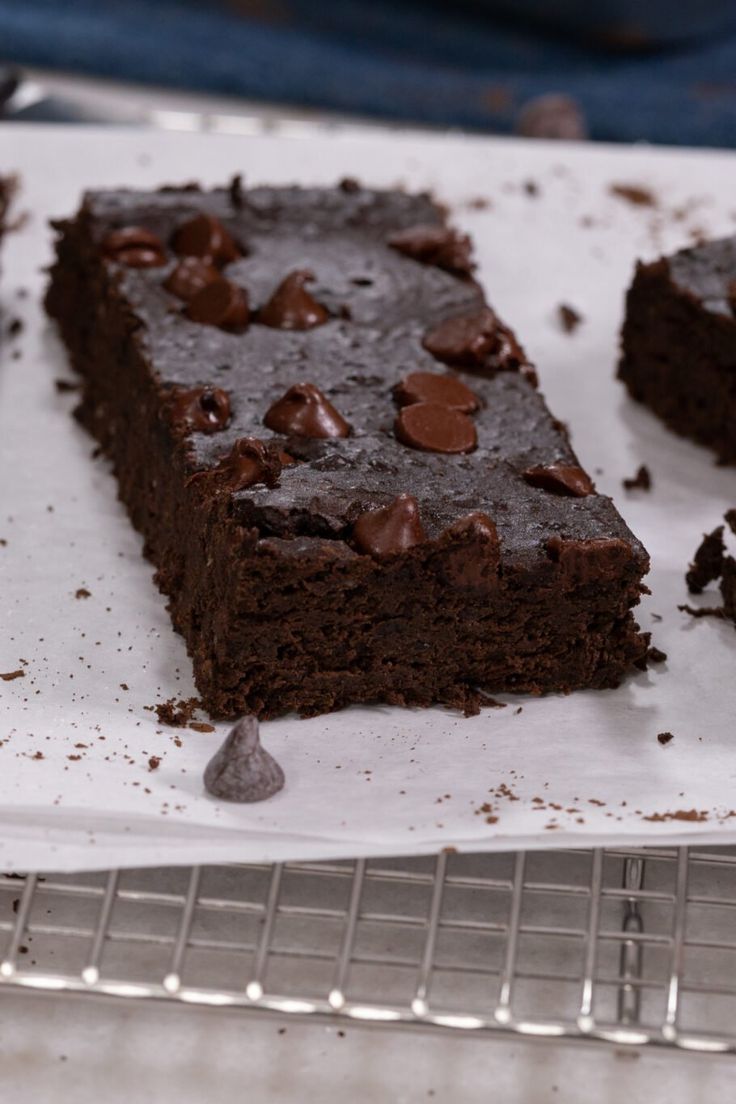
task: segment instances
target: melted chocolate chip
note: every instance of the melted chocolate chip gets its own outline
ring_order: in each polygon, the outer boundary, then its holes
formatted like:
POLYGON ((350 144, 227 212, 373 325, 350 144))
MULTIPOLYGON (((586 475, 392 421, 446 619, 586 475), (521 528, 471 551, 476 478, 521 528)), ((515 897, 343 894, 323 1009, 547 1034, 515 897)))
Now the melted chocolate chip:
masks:
POLYGON ((314 280, 314 275, 308 270, 298 270, 287 275, 274 291, 268 301, 258 312, 258 320, 261 324, 274 328, 293 330, 307 330, 326 323, 329 319, 329 312, 305 289, 305 284, 314 280))
POLYGON ((245 803, 252 803, 268 799, 283 789, 285 782, 283 770, 276 761, 260 744, 258 723, 255 717, 247 716, 240 720, 232 729, 222 745, 209 762, 204 773, 204 786, 210 794, 222 800, 245 803))
POLYGON ((175 252, 182 256, 195 256, 206 260, 213 265, 221 267, 238 259, 242 254, 231 235, 219 220, 212 215, 200 213, 179 226, 174 235, 172 243, 175 252))
POLYGON ((210 284, 220 279, 220 275, 217 269, 201 258, 193 257, 186 257, 180 260, 163 283, 164 288, 172 294, 185 301, 191 300, 197 293, 210 284))
POLYGON ((472 451, 477 446, 477 436, 474 424, 464 413, 436 402, 420 402, 404 407, 395 420, 394 427, 396 436, 403 444, 416 449, 447 454, 464 453, 472 451))
POLYGON ((138 268, 163 266, 166 262, 166 253, 164 245, 157 235, 143 227, 131 226, 108 232, 102 243, 103 253, 109 258, 124 266, 138 268))
POLYGON ((187 305, 185 312, 192 321, 211 325, 234 332, 242 332, 247 328, 250 316, 247 292, 240 286, 222 277, 206 285, 194 295, 187 305))
POLYGON ((561 464, 554 464, 546 466, 536 466, 529 468, 523 472, 523 477, 527 483, 534 487, 562 496, 583 497, 595 493, 595 486, 585 471, 577 466, 561 464))
POLYGON ((290 435, 312 438, 344 438, 350 434, 350 426, 319 389, 311 383, 300 383, 293 386, 269 408, 264 418, 264 424, 275 432, 290 435))
POLYGON ((468 274, 474 271, 471 256, 471 243, 468 237, 447 226, 419 225, 392 234, 388 239, 388 245, 399 252, 421 263, 433 265, 454 273, 468 274))
POLYGON ((393 389, 393 395, 396 402, 401 406, 422 402, 434 402, 464 413, 471 413, 477 410, 480 404, 476 395, 456 376, 424 372, 414 372, 403 378, 393 389))
POLYGON ((422 525, 416 499, 408 494, 401 494, 386 506, 364 512, 355 522, 352 533, 353 541, 359 551, 379 558, 403 552, 426 540, 426 534, 422 525))
POLYGON ((288 462, 293 462, 289 456, 288 461, 284 459, 287 455, 271 444, 252 438, 241 438, 234 443, 229 453, 221 459, 215 468, 199 472, 192 476, 189 482, 198 482, 204 479, 213 482, 219 491, 234 493, 260 483, 272 487, 277 484, 282 468, 288 462))
POLYGON ((564 576, 568 577, 575 585, 593 583, 599 586, 620 578, 620 574, 627 562, 631 560, 632 550, 629 544, 619 538, 583 539, 567 539, 556 536, 549 539, 546 544, 546 551, 551 560, 559 564, 564 576))
POLYGON ((481 512, 474 512, 457 520, 441 535, 440 543, 447 546, 443 556, 442 565, 444 575, 450 585, 482 588, 495 584, 500 562, 500 547, 496 526, 489 516, 481 512))
POLYGON ((474 314, 454 317, 446 320, 428 332, 423 339, 424 348, 437 359, 445 363, 475 367, 483 365, 489 355, 497 351, 499 342, 499 323, 493 311, 487 307, 474 314))
POLYGON ((190 431, 212 434, 225 428, 230 418, 230 403, 228 393, 219 388, 205 388, 200 387, 189 389, 174 388, 170 405, 170 416, 174 424, 190 431))

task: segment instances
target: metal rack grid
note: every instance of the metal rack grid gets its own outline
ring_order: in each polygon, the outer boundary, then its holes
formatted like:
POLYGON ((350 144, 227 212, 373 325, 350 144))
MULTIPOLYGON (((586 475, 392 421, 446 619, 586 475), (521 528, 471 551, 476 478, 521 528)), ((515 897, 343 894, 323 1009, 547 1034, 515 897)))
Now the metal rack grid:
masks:
POLYGON ((658 1044, 705 1052, 736 1052, 736 849, 655 848, 464 855, 443 852, 435 859, 170 868, 75 875, 0 876, 0 936, 6 941, 0 966, 0 990, 14 987, 163 1000, 306 1017, 476 1033, 592 1039, 620 1045, 658 1044))

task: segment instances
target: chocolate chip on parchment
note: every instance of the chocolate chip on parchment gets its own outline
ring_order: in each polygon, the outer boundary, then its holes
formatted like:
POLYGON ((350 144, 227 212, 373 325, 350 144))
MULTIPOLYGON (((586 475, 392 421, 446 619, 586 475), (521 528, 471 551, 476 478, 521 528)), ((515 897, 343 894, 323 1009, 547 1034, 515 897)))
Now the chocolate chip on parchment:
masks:
POLYGON ((244 803, 253 803, 269 799, 283 788, 285 781, 283 770, 276 761, 260 744, 258 723, 255 717, 248 716, 241 719, 232 729, 222 745, 209 762, 204 773, 205 788, 211 795, 222 800, 244 803))

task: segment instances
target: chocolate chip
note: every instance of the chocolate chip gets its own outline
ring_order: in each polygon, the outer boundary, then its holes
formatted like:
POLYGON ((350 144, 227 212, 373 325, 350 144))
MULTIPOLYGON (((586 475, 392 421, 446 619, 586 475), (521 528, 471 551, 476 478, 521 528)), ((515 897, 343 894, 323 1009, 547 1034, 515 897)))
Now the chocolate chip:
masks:
MULTIPOLYGON (((260 483, 271 487, 276 486, 287 455, 273 445, 254 438, 240 438, 233 445, 229 453, 219 461, 217 467, 196 473, 189 482, 211 481, 219 491, 234 493, 260 483)), ((293 462, 289 456, 288 461, 293 462)))
POLYGON ((274 328, 293 330, 307 330, 326 323, 329 319, 329 312, 305 289, 305 284, 314 280, 314 274, 307 270, 298 270, 287 275, 274 291, 268 301, 258 312, 258 320, 261 324, 274 328))
POLYGON ((354 544, 359 551, 380 559, 387 556, 403 552, 426 540, 426 534, 422 525, 416 499, 408 494, 401 494, 386 506, 367 511, 360 515, 354 524, 352 534, 354 544))
POLYGON ((536 466, 526 469, 523 473, 524 480, 532 486, 558 495, 576 497, 584 497, 595 492, 594 484, 584 470, 574 465, 558 464, 544 466, 536 466))
POLYGON ((320 390, 311 383, 305 382, 294 385, 270 407, 264 418, 264 424, 273 431, 284 434, 314 438, 344 438, 350 434, 350 426, 320 390))
POLYGON ((554 536, 547 541, 545 548, 551 560, 558 563, 563 573, 576 585, 594 583, 599 586, 617 578, 626 564, 631 561, 632 553, 631 547, 623 540, 615 538, 588 539, 570 539, 554 536))
POLYGON ((189 301, 202 289, 220 278, 219 271, 202 258, 194 257, 186 257, 180 260, 163 283, 164 288, 172 294, 185 301, 189 301))
POLYGON ((471 243, 469 238, 450 227, 429 225, 417 225, 394 233, 388 239, 388 245, 404 255, 425 264, 434 265, 452 273, 467 274, 472 273, 474 266, 471 259, 471 243))
POLYGON ((166 264, 166 253, 164 245, 157 235, 143 227, 129 226, 109 232, 102 241, 102 252, 109 258, 120 264, 130 267, 158 267, 166 264))
POLYGON ((403 378, 393 389, 393 395, 396 402, 401 406, 422 402, 434 402, 465 413, 471 413, 477 410, 480 404, 477 396, 456 376, 438 374, 427 372, 414 372, 403 378))
POLYGON ((459 519, 442 533, 439 545, 444 546, 441 562, 441 568, 444 576, 451 585, 478 588, 485 588, 492 584, 497 577, 500 560, 500 547, 496 526, 489 516, 481 512, 474 512, 459 519))
POLYGON ((195 294, 186 307, 185 312, 192 321, 217 326, 222 329, 237 332, 243 332, 248 326, 250 315, 247 293, 243 288, 222 277, 208 284, 195 294))
POLYGON ((535 97, 524 105, 518 115, 515 127, 516 133, 531 138, 557 139, 573 141, 585 140, 588 136, 586 121, 580 103, 566 94, 550 93, 535 97))
POLYGON ((194 256, 204 259, 216 266, 221 267, 236 260, 243 254, 228 231, 216 217, 202 212, 180 225, 173 236, 172 245, 175 252, 182 256, 194 256))
POLYGON ((283 789, 285 782, 283 770, 276 761, 260 744, 258 723, 255 717, 247 716, 240 720, 232 729, 221 747, 210 760, 204 772, 204 786, 210 794, 222 800, 245 803, 252 803, 268 799, 283 789))
POLYGON ((420 402, 404 407, 399 413, 394 424, 396 437, 407 446, 421 450, 449 454, 471 452, 477 445, 477 434, 473 422, 463 413, 436 402, 420 402))
POLYGON ((198 387, 189 389, 173 388, 169 409, 171 419, 173 424, 186 430, 210 434, 217 432, 225 428, 230 418, 230 403, 228 394, 223 389, 198 387))
POLYGON ((471 315, 457 316, 446 320, 428 332, 423 339, 423 346, 436 359, 449 364, 467 365, 472 367, 482 365, 488 356, 498 348, 499 324, 494 312, 489 308, 484 308, 480 311, 471 315))

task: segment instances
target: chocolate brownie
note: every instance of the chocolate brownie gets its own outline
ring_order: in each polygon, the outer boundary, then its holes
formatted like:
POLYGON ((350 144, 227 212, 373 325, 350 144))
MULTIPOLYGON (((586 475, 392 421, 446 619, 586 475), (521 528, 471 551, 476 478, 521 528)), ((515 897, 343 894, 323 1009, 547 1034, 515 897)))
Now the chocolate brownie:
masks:
POLYGON ((482 690, 539 692, 615 686, 648 647, 632 616, 649 563, 646 552, 580 466, 562 425, 552 417, 536 387, 536 375, 510 329, 491 310, 473 276, 469 241, 449 226, 430 196, 368 190, 349 180, 332 189, 242 188, 238 181, 207 193, 194 188, 87 193, 75 218, 55 224, 59 239, 46 302, 84 382, 80 417, 112 459, 123 501, 141 532, 176 626, 186 639, 203 703, 214 716, 316 714, 360 701, 425 706, 440 702, 475 712, 482 690))
POLYGON ((720 463, 736 464, 736 237, 701 244, 647 264, 639 263, 626 300, 626 313, 622 333, 622 355, 617 373, 633 398, 649 406, 673 430, 713 449, 720 463))

